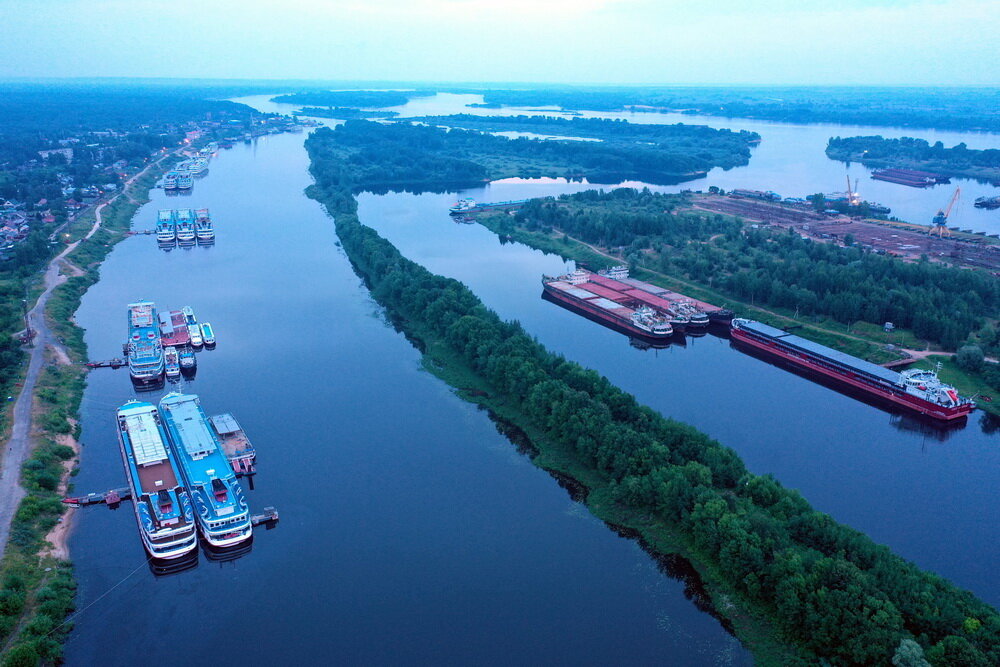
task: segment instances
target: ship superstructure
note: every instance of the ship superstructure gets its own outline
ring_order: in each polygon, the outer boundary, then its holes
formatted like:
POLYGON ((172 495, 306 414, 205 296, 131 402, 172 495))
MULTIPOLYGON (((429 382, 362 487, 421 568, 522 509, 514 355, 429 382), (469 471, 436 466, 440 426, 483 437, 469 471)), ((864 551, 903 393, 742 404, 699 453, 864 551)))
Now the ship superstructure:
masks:
POLYGON ((138 384, 152 384, 161 380, 164 370, 164 360, 155 304, 149 301, 140 301, 128 305, 128 336, 124 347, 128 358, 128 364, 131 378, 138 384))
POLYGON ((209 243, 215 240, 215 235, 213 223, 208 208, 203 209, 198 209, 195 214, 195 230, 198 243, 209 243))
POLYGON ((177 240, 180 245, 193 245, 196 241, 196 236, 194 216, 192 209, 179 209, 175 211, 176 229, 176 234, 177 240))
POLYGON ((176 233, 174 215, 174 210, 164 209, 158 212, 156 230, 156 237, 158 242, 165 243, 173 243, 176 237, 176 233))
POLYGON ((182 483, 174 457, 168 445, 157 408, 149 402, 129 401, 117 410, 118 434, 121 454, 133 501, 133 506, 143 544, 151 556, 163 559, 178 558, 192 551, 196 547, 197 537, 193 507, 187 491, 182 483))
POLYGON ((201 406, 197 395, 172 392, 161 400, 160 407, 170 444, 178 460, 183 479, 192 497, 196 518, 202 535, 209 544, 218 547, 232 546, 251 538, 252 530, 249 508, 242 489, 217 435, 201 406))
POLYGON ((731 332, 734 341, 775 356, 795 366, 824 376, 863 393, 941 420, 952 420, 965 417, 976 407, 973 401, 958 394, 954 387, 941 381, 934 371, 915 369, 898 372, 866 361, 759 322, 746 319, 733 319, 731 332))

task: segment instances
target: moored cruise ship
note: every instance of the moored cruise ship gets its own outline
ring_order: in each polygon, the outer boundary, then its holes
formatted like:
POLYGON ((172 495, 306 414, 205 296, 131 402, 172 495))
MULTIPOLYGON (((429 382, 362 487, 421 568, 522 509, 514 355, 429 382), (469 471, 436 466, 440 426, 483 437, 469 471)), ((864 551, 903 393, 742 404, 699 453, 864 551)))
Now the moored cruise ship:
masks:
POLYGON ((163 186, 165 190, 177 190, 177 181, 178 175, 176 171, 171 171, 166 173, 163 179, 163 186))
POLYGON ((762 323, 746 319, 733 319, 731 332, 733 341, 777 357, 799 368, 816 373, 874 398, 890 402, 933 418, 948 421, 966 417, 976 407, 972 400, 959 395, 953 386, 943 383, 934 371, 915 369, 897 372, 838 351, 762 323))
POLYGON ((198 209, 195 214, 195 226, 197 241, 202 244, 209 243, 215 239, 214 227, 208 209, 198 209))
POLYGON ((243 491, 217 436, 200 404, 197 395, 172 392, 161 400, 160 407, 170 444, 178 461, 183 480, 192 498, 197 522, 202 535, 209 544, 216 547, 225 547, 238 544, 250 538, 253 533, 249 510, 243 491))
POLYGON ((164 372, 164 360, 155 304, 148 301, 140 301, 128 305, 128 336, 125 345, 131 379, 139 385, 155 384, 160 381, 164 372))
POLYGON ((180 245, 193 245, 196 240, 196 235, 194 219, 194 214, 192 209, 180 209, 175 212, 177 240, 180 245))
POLYGON ((167 443, 157 408, 148 402, 128 401, 117 410, 118 434, 123 463, 132 495, 134 511, 143 543, 148 553, 155 558, 166 559, 178 558, 189 553, 196 547, 197 535, 193 508, 186 489, 181 482, 175 459, 167 443))
POLYGON ((174 217, 174 210, 164 209, 158 212, 158 218, 156 228, 156 237, 158 242, 163 243, 173 243, 176 237, 176 233, 174 217))

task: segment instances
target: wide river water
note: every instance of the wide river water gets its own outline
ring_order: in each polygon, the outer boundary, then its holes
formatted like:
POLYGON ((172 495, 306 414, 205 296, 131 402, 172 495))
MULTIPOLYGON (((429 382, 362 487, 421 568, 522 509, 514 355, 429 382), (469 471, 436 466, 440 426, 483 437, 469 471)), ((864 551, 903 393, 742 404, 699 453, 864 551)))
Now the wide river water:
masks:
MULTIPOLYGON (((683 123, 757 132, 762 138, 760 145, 754 148, 748 165, 727 170, 713 169, 707 177, 678 185, 652 188, 663 192, 676 192, 682 189, 706 189, 713 185, 724 189, 741 188, 775 191, 786 197, 803 197, 819 192, 828 193, 846 190, 848 176, 863 198, 889 206, 893 216, 914 223, 929 224, 934 214, 947 205, 956 187, 961 187, 961 196, 949 218, 949 225, 990 234, 1000 234, 1000 209, 991 211, 974 207, 975 198, 986 196, 1000 196, 1000 187, 967 179, 952 179, 952 184, 939 184, 924 190, 871 179, 871 169, 857 163, 849 165, 828 158, 824 152, 830 137, 881 135, 888 138, 914 137, 951 147, 963 142, 971 149, 1000 149, 1000 134, 832 124, 802 124, 669 113, 632 112, 583 112, 579 115, 586 117, 622 119, 635 123, 683 123)), ((486 109, 466 106, 483 100, 479 95, 438 94, 434 96, 414 98, 405 106, 388 108, 404 117, 464 113, 479 115, 568 115, 555 108, 517 108, 486 109)), ((239 99, 266 112, 292 113, 299 105, 272 103, 267 95, 239 99)))
MULTIPOLYGON (((149 572, 130 507, 79 511, 70 545, 79 583, 78 614, 66 648, 68 664, 127 665, 169 661, 218 664, 332 662, 747 664, 750 656, 697 602, 696 582, 679 580, 683 567, 658 564, 630 540, 618 537, 498 433, 486 414, 456 398, 447 386, 421 369, 419 353, 388 324, 338 247, 332 220, 301 191, 310 183, 302 135, 279 135, 221 152, 189 197, 166 197, 161 190, 136 214, 135 228, 152 228, 157 208, 210 207, 219 237, 215 247, 161 252, 149 236, 132 237, 115 247, 77 314, 93 358, 114 357, 124 335, 125 303, 147 297, 166 309, 188 305, 217 328, 218 349, 200 353, 198 375, 184 390, 199 394, 209 414, 232 412, 259 449, 259 473, 249 497, 254 511, 273 504, 283 516, 275 530, 256 530, 251 553, 221 564, 202 555, 196 568, 166 577, 149 572)), ((976 415, 963 427, 944 431, 909 417, 872 407, 732 349, 727 341, 710 336, 659 351, 638 351, 622 336, 540 299, 540 275, 569 269, 567 263, 518 244, 504 244, 481 226, 455 224, 446 213, 456 194, 361 196, 360 217, 429 269, 462 280, 503 317, 517 319, 546 346, 600 372, 662 413, 693 424, 737 450, 750 468, 798 489, 818 508, 997 605, 1000 595, 993 564, 1000 561, 1000 529, 993 495, 1000 478, 1000 440, 989 422, 976 415)), ((83 463, 74 485, 83 492, 122 485, 113 410, 135 394, 124 370, 92 372, 82 406, 83 463)), ((512 181, 464 192, 485 201, 577 191, 581 184, 512 181)))

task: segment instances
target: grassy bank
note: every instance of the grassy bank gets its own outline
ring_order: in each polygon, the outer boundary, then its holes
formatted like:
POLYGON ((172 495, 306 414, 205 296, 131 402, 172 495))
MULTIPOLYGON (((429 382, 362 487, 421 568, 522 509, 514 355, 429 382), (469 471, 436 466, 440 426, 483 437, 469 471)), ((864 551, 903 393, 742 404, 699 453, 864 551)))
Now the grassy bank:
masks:
MULTIPOLYGON (((51 554, 45 538, 61 519, 65 508, 61 501, 60 485, 67 485, 75 452, 72 448, 58 441, 78 436, 78 413, 86 383, 86 371, 82 364, 87 358, 84 331, 71 320, 88 288, 99 280, 99 265, 118 242, 125 238, 136 210, 149 200, 148 193, 166 167, 155 166, 131 185, 126 192, 102 210, 103 226, 89 239, 84 240, 65 258, 83 274, 71 276, 51 293, 45 315, 53 334, 64 343, 71 364, 61 364, 49 360, 36 386, 33 431, 37 444, 22 469, 22 483, 27 492, 14 519, 10 542, 0 566, 0 666, 9 667, 58 662, 61 656, 61 642, 73 626, 62 623, 73 610, 75 586, 71 563, 51 554)), ((69 232, 79 239, 91 228, 94 218, 90 216, 88 224, 81 224, 69 232)))

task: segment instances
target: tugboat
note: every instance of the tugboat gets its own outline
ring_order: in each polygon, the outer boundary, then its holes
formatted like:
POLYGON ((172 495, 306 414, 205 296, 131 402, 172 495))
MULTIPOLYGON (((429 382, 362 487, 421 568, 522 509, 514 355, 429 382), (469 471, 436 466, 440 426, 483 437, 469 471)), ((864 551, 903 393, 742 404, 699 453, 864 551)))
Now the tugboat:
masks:
POLYGON ((193 377, 197 369, 197 363, 195 351, 189 347, 184 347, 179 354, 180 372, 187 377, 193 377))
POLYGON ((449 210, 450 215, 461 215, 474 209, 477 204, 475 200, 470 198, 464 198, 457 201, 449 210))
POLYGON ((992 197, 984 197, 986 196, 975 199, 974 206, 978 208, 982 208, 991 210, 1000 208, 1000 196, 992 197))
POLYGON ((180 377, 181 370, 179 353, 175 347, 169 346, 165 348, 164 354, 165 370, 167 378, 174 379, 180 377))

